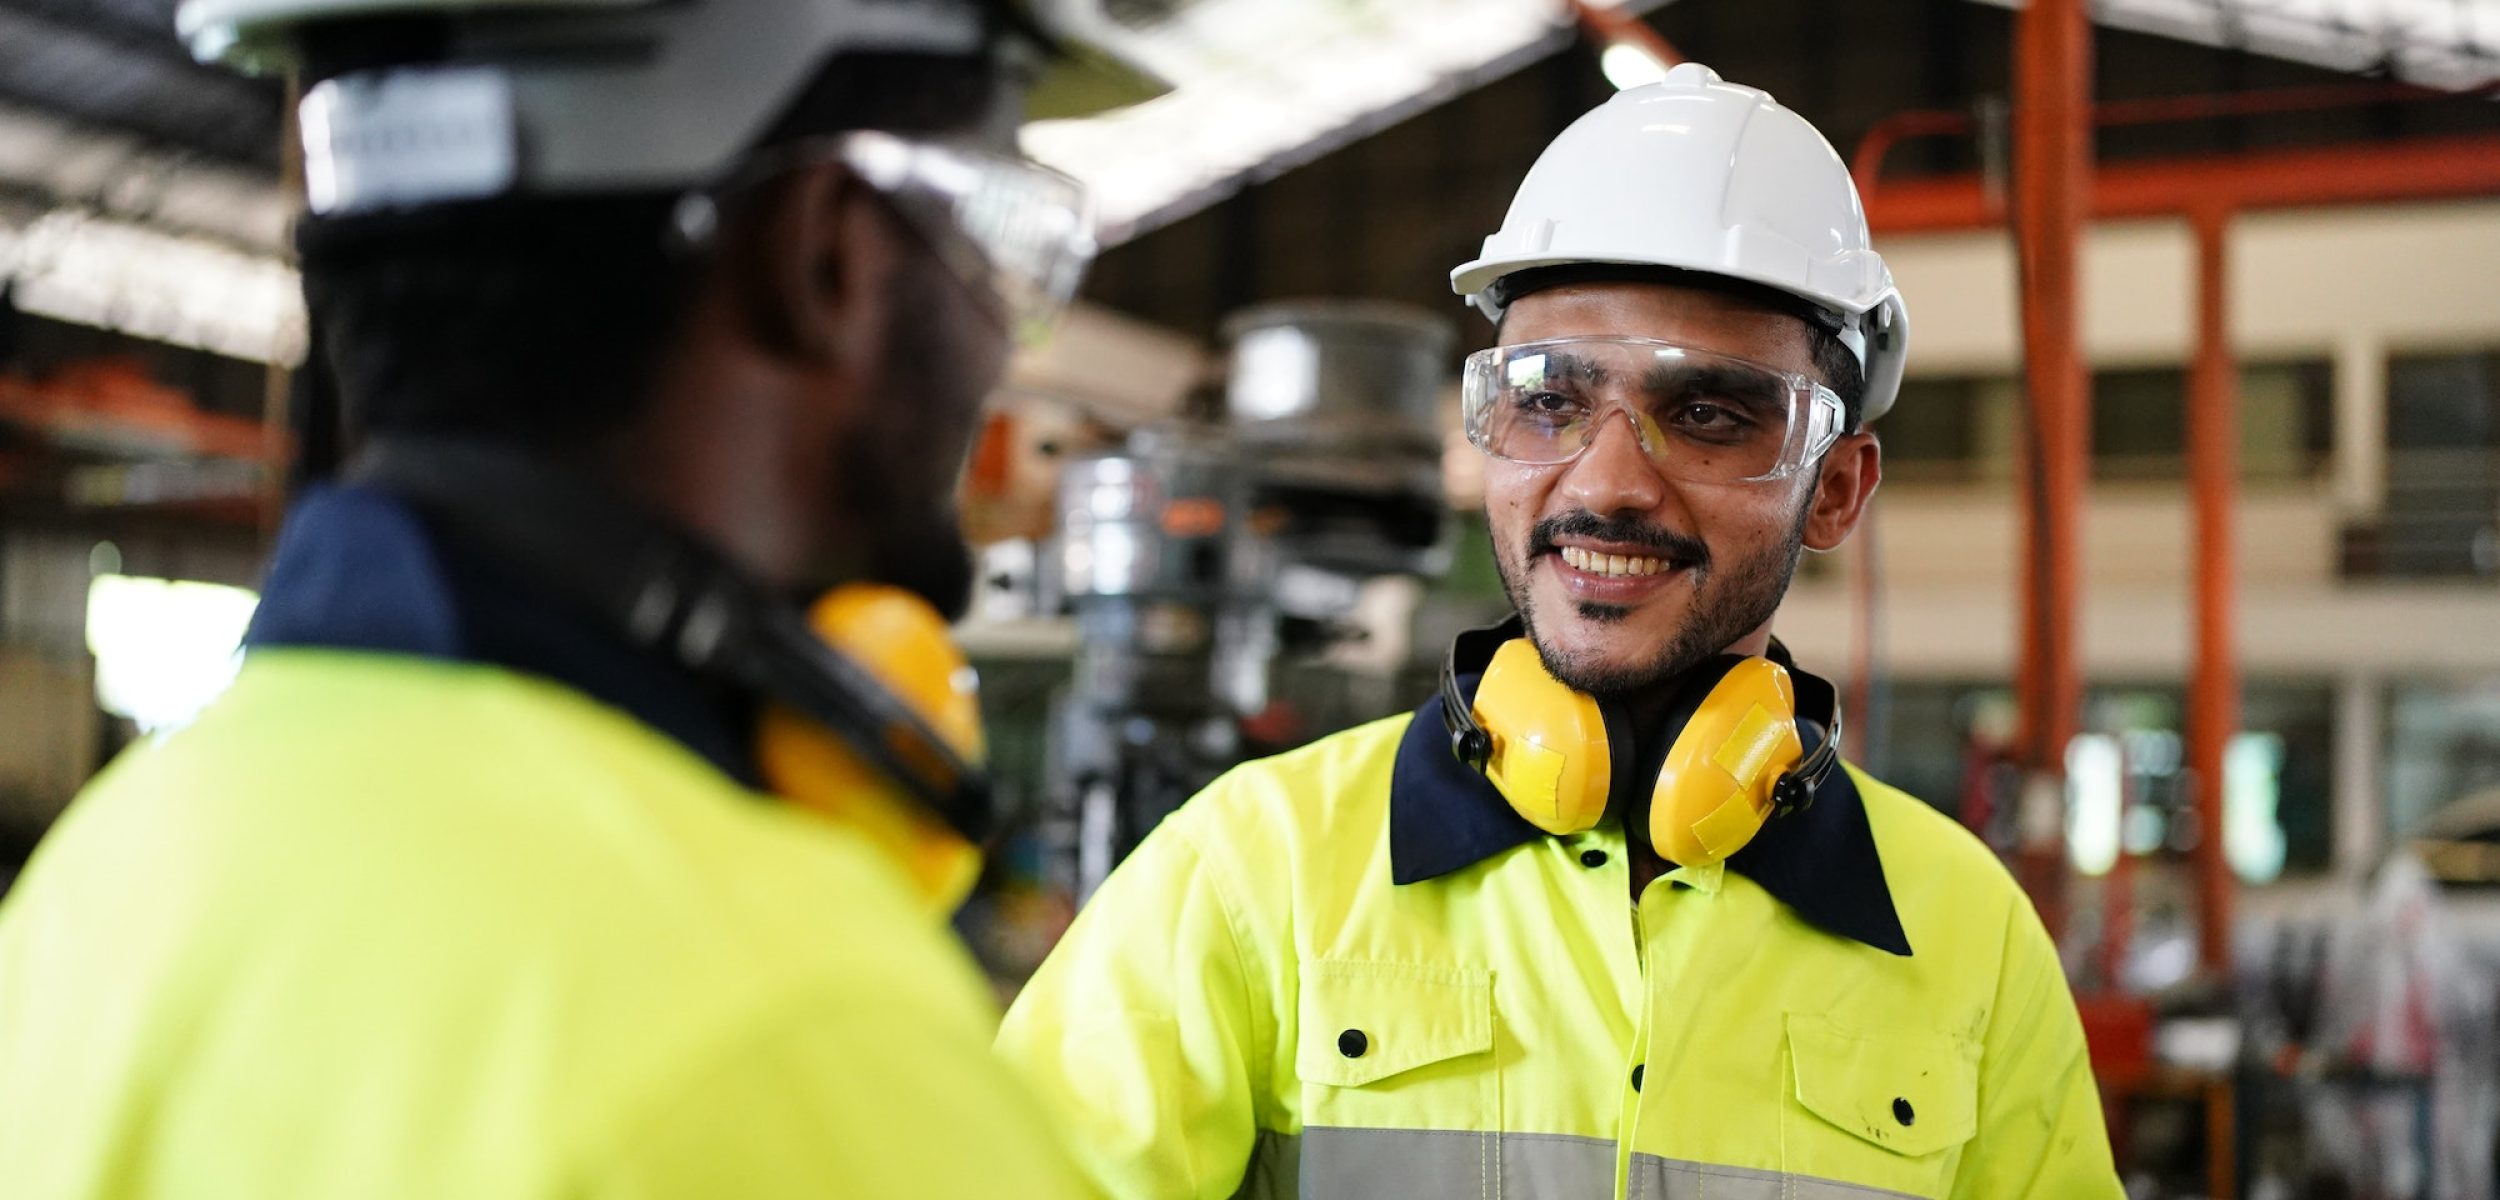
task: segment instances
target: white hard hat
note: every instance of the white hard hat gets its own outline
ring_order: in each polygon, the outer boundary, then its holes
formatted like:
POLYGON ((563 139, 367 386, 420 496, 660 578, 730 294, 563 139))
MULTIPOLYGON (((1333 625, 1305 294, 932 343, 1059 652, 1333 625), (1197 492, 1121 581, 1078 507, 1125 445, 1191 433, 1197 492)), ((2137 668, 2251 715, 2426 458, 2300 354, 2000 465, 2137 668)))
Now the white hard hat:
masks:
POLYGON ((1683 63, 1659 82, 1622 91, 1572 124, 1548 146, 1523 180, 1500 230, 1486 239, 1480 256, 1452 271, 1452 288, 1498 322, 1507 299, 1499 281, 1520 271, 1565 265, 1608 264, 1696 272, 1750 283, 1806 302, 1856 354, 1866 378, 1860 416, 1872 420, 1892 406, 1907 350, 1907 313, 1882 258, 1872 248, 1861 201, 1845 164, 1817 130, 1758 89, 1726 83, 1700 63, 1683 63))
POLYGON ((427 35, 443 39, 426 64, 362 70, 321 82, 307 92, 302 114, 314 211, 328 214, 484 197, 512 191, 551 192, 691 186, 714 178, 754 142, 832 57, 848 51, 972 56, 984 52, 991 18, 1003 13, 1052 45, 1025 106, 1027 117, 1079 115, 1149 98, 1164 87, 1112 51, 1114 28, 1097 0, 181 0, 176 28, 197 58, 250 70, 282 68, 295 57, 303 28, 377 18, 434 18, 427 35), (323 177, 324 158, 353 167, 323 177))

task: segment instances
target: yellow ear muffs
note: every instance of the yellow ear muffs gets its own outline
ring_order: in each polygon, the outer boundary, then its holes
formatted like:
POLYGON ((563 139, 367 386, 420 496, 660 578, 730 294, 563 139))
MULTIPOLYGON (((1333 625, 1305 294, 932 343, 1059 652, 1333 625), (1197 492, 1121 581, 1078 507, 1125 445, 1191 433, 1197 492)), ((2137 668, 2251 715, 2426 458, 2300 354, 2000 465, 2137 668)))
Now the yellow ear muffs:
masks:
MULTIPOLYGON (((925 900, 941 911, 959 906, 980 871, 980 852, 846 743, 841 735, 777 702, 762 711, 757 734, 757 765, 768 788, 791 804, 842 822, 867 836, 902 861, 925 900)), ((881 584, 850 584, 826 594, 809 609, 808 624, 819 637, 867 672, 967 763, 979 763, 985 754, 973 674, 937 612, 912 592, 881 584)))
POLYGON ((1662 858, 1688 868, 1723 860, 1747 844, 1774 814, 1775 789, 1783 776, 1797 768, 1805 755, 1798 731, 1796 689, 1787 671, 1767 658, 1746 658, 1728 671, 1703 698, 1669 750, 1653 790, 1649 819, 1652 844, 1662 858))
POLYGON ((1612 776, 1605 724, 1597 702, 1552 677, 1529 639, 1513 638, 1497 649, 1482 677, 1472 705, 1474 719, 1490 737, 1490 752, 1483 772, 1520 815, 1547 832, 1560 835, 1592 829, 1605 814, 1612 776))

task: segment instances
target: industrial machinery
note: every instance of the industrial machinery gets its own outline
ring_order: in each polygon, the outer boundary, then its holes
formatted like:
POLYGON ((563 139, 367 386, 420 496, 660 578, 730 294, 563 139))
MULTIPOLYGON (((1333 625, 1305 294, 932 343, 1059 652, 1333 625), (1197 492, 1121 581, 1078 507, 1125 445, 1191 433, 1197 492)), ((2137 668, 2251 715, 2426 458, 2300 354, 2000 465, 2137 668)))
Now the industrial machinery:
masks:
POLYGON ((1240 722, 1267 709, 1272 669, 1280 658, 1319 651, 1339 636, 1367 578, 1435 574, 1445 565, 1439 407, 1453 344, 1442 322, 1392 306, 1307 303, 1264 307, 1241 313, 1225 326, 1232 354, 1220 412, 1135 432, 1119 450, 1073 460, 1060 476, 1057 538, 1043 565, 1043 589, 1073 615, 1079 636, 1070 686, 1055 706, 1049 755, 1049 841, 1058 880, 1082 899, 1162 817, 1245 753, 1240 722))

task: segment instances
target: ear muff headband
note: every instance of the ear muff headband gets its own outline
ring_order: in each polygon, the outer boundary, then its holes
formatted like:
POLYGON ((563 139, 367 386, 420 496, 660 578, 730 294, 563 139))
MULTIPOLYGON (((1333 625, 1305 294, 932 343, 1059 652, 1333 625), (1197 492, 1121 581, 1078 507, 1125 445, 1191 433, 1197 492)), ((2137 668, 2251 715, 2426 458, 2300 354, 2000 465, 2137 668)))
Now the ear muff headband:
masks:
MULTIPOLYGON (((1698 666, 1685 679, 1686 695, 1670 706, 1672 740, 1651 788, 1648 825, 1651 842, 1662 856, 1684 867, 1720 861, 1742 849, 1770 819, 1807 807, 1838 763, 1842 726, 1837 691, 1826 681, 1795 668, 1784 647, 1774 643, 1770 657, 1723 657, 1698 666), (1806 752, 1799 718, 1821 724, 1824 735, 1806 752)), ((1454 640, 1442 670, 1443 721, 1454 754, 1494 784, 1520 816, 1550 833, 1569 834, 1591 828, 1604 816, 1616 769, 1598 702, 1552 678, 1515 619, 1492 628, 1467 631, 1454 640), (1487 661, 1472 704, 1460 694, 1458 678, 1464 665, 1487 661)))
POLYGON ((783 705, 822 726, 961 836, 977 844, 987 839, 997 822, 991 790, 982 770, 866 669, 815 634, 800 614, 753 584, 715 552, 590 486, 498 445, 461 439, 398 437, 368 443, 350 478, 399 495, 524 578, 590 613, 636 646, 664 655, 699 676, 783 705))

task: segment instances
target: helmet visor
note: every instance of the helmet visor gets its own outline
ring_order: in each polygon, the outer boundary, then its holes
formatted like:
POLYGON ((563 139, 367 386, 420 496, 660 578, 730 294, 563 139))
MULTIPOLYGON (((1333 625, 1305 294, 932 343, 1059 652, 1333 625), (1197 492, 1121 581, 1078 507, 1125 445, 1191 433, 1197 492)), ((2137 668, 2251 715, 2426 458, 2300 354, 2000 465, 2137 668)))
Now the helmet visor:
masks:
POLYGON ((1463 417, 1469 441, 1493 457, 1529 465, 1565 464, 1584 452, 1618 410, 1625 414, 1642 448, 1663 473, 1705 484, 1783 479, 1820 457, 1836 441, 1845 414, 1841 401, 1828 388, 1804 376, 1746 360, 1657 340, 1636 338, 1562 338, 1487 349, 1469 356, 1463 378, 1463 417))

